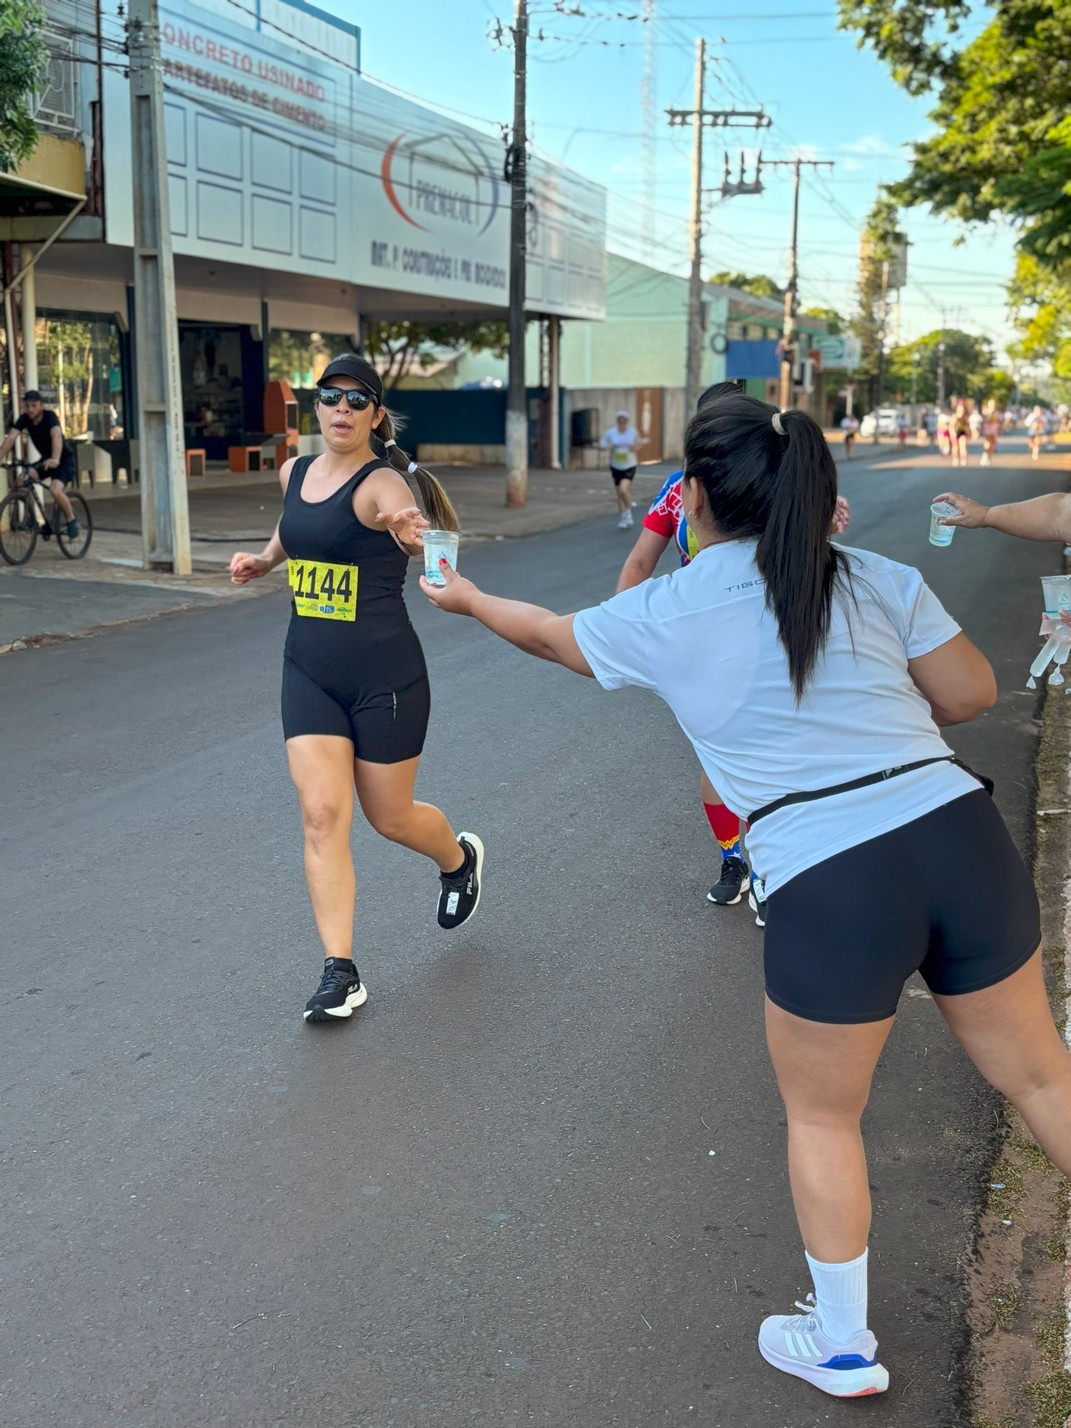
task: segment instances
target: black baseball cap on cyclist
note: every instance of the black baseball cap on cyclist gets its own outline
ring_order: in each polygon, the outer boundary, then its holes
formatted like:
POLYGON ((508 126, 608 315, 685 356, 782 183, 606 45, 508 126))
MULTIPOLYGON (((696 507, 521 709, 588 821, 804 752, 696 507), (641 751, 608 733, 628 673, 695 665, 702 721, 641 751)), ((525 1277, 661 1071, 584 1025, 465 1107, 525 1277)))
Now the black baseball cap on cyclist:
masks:
POLYGON ((356 381, 375 398, 377 406, 383 406, 383 387, 381 378, 375 368, 364 359, 354 354, 343 354, 332 360, 319 378, 317 386, 328 386, 331 378, 344 375, 356 381))

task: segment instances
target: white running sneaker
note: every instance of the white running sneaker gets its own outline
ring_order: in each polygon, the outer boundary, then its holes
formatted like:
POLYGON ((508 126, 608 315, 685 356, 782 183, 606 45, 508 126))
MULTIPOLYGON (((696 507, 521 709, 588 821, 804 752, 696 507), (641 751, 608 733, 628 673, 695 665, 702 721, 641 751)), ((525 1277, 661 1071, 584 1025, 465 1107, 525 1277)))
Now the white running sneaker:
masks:
POLYGON ((622 511, 618 520, 618 529, 624 529, 630 527, 633 523, 632 517, 630 511, 622 511))
POLYGON ((764 928, 766 924, 766 899, 761 882, 752 874, 750 880, 748 895, 748 903, 751 910, 755 915, 755 922, 758 927, 764 928))
POLYGON ((873 1395, 886 1391, 889 1381, 888 1371, 877 1361, 877 1341, 869 1330, 860 1331, 848 1344, 837 1344, 824 1333, 818 1320, 813 1295, 808 1294, 808 1303, 796 1302, 799 1314, 770 1316, 762 1322, 758 1339, 759 1350, 765 1360, 776 1368, 805 1380, 826 1393, 838 1397, 856 1397, 873 1395))

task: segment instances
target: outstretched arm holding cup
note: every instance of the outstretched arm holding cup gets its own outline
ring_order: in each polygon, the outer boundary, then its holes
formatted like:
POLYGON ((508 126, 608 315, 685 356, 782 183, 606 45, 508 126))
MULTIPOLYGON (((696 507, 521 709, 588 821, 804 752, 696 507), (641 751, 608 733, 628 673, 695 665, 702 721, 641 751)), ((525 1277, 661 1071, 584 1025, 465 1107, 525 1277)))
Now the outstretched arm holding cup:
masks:
POLYGON ((425 574, 420 580, 420 588, 436 607, 450 613, 473 617, 493 633, 527 653, 541 659, 560 664, 576 673, 592 677, 592 672, 573 635, 573 615, 559 616, 541 607, 510 599, 488 595, 469 580, 457 575, 443 558, 439 563, 443 584, 431 583, 425 574))
POLYGON ((1071 542, 1071 493, 1055 492, 1020 502, 988 506, 955 492, 945 492, 934 498, 936 503, 943 502, 955 508, 957 514, 943 517, 939 523, 945 526, 971 529, 988 528, 1024 539, 1071 542))

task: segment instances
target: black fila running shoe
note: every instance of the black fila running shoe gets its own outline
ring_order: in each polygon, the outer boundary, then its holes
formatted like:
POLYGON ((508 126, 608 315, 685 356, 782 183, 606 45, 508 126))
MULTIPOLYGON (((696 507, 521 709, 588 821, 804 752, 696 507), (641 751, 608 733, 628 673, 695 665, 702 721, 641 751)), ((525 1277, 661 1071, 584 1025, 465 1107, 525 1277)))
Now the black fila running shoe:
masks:
POLYGON ((349 1018, 354 1010, 367 1000, 367 989, 360 981, 356 968, 348 959, 336 958, 326 958, 323 975, 317 992, 307 1001, 304 1012, 304 1020, 312 1022, 326 1022, 332 1018, 349 1018))
POLYGON ((718 905, 727 906, 735 905, 741 900, 744 881, 749 873, 747 867, 742 859, 734 855, 723 856, 719 881, 711 887, 707 895, 708 900, 718 905))
POLYGON ((470 833, 462 833, 457 836, 459 845, 466 856, 465 866, 455 878, 440 874, 441 888, 438 901, 437 918, 440 928, 452 930, 470 919, 475 912, 480 899, 482 870, 484 859, 484 846, 479 837, 470 833))

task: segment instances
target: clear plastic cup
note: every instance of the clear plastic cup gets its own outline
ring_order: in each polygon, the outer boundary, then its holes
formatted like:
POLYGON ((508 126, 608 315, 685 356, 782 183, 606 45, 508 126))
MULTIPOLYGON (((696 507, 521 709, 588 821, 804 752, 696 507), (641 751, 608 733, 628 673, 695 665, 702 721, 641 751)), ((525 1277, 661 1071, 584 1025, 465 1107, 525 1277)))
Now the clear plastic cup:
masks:
POLYGON ((444 557, 450 567, 456 571, 459 540, 459 532, 430 529, 423 532, 424 570, 426 580, 431 584, 441 586, 445 585, 445 579, 439 568, 440 559, 444 557))
POLYGON ((1053 575, 1045 577, 1040 577, 1043 588, 1044 606, 1046 615, 1058 616, 1061 612, 1071 610, 1071 575, 1053 575))
POLYGON ((941 518, 959 515, 958 509, 949 502, 936 502, 931 505, 931 519, 929 541, 933 546, 944 547, 950 545, 954 537, 956 527, 941 525, 941 518))

